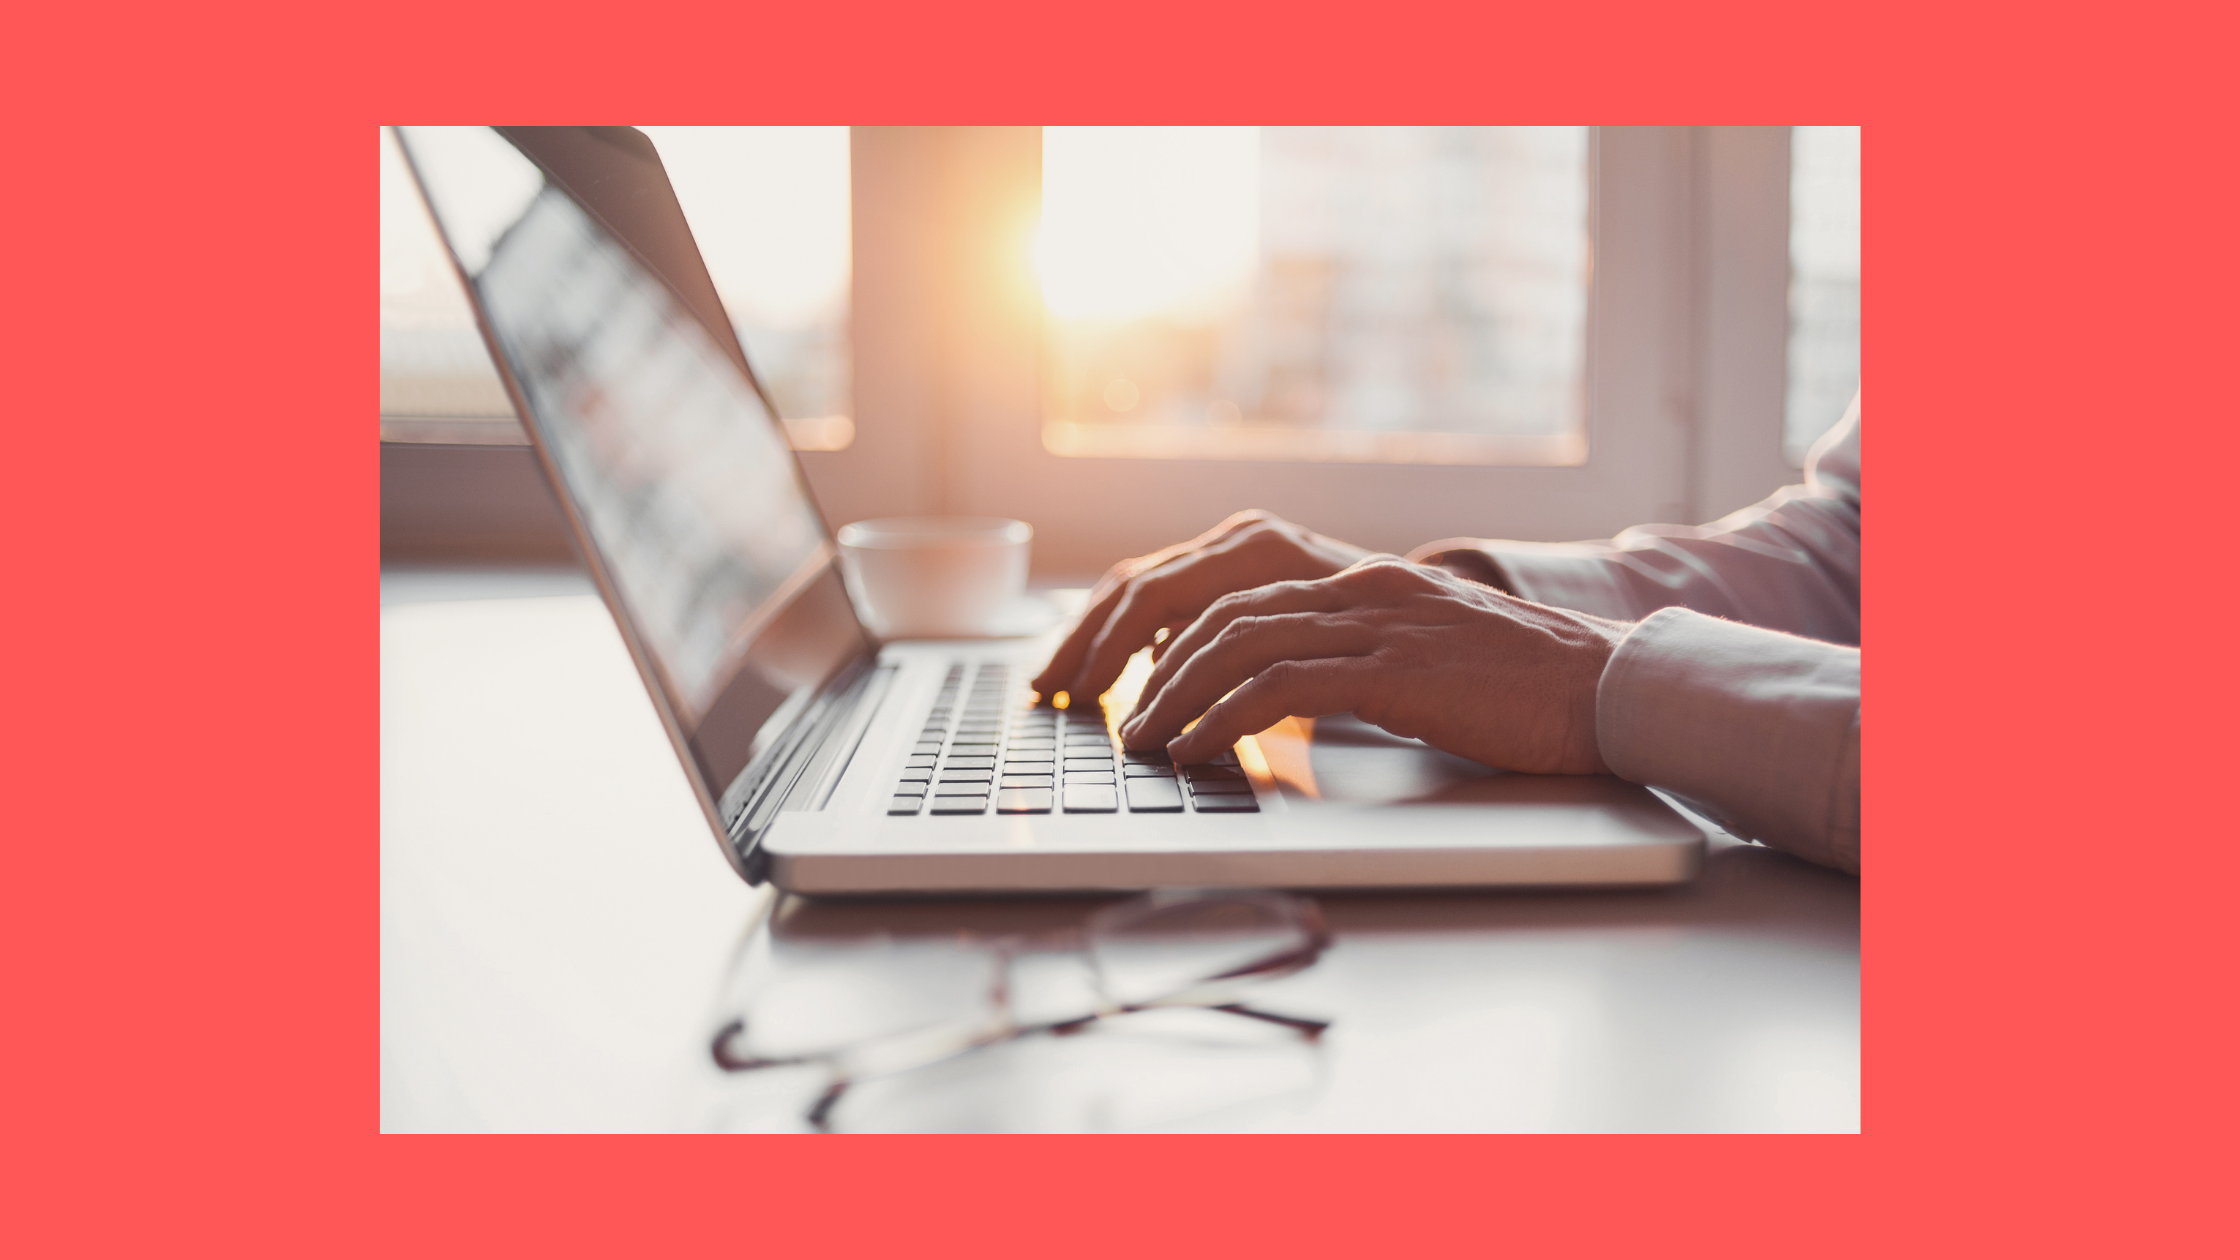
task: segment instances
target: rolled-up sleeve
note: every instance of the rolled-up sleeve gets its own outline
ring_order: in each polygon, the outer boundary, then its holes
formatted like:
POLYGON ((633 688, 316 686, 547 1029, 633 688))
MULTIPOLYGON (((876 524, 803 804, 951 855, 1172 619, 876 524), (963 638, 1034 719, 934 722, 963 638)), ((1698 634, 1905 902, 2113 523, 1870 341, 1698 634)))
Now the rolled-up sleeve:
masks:
POLYGON ((1597 737, 1602 757, 1614 774, 1680 795, 1737 834, 1852 873, 1859 872, 1860 650, 1816 641, 1668 607, 1645 618, 1623 640, 1601 675, 1596 698, 1597 737))
POLYGON ((1818 443, 1808 459, 1805 481, 1704 526, 1646 525, 1627 530, 1612 539, 1588 542, 1542 543, 1466 538, 1443 539, 1415 549, 1410 559, 1453 567, 1528 600, 1620 620, 1636 620, 1664 607, 1679 606, 1717 617, 1841 644, 1860 643, 1861 419, 1856 399, 1844 419, 1818 443))

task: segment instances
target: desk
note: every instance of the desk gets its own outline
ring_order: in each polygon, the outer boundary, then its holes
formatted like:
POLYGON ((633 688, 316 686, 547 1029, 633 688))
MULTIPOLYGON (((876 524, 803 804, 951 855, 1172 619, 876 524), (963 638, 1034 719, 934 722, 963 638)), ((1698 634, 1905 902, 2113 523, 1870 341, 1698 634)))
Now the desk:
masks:
MULTIPOLYGON (((897 952, 942 951, 990 934, 1055 943, 1100 902, 1082 899, 864 904, 802 902, 744 886, 719 857, 609 617, 583 577, 566 570, 387 570, 382 581, 381 1113, 384 1131, 785 1129, 799 1127, 794 1082, 724 1076, 706 1055, 734 964, 771 941, 884 941, 897 952)), ((1858 881, 1719 835, 1696 884, 1660 891, 1331 895, 1318 898, 1336 939, 1318 966, 1264 987, 1254 1003, 1335 1021, 1318 1051, 1247 1045, 1163 1049, 1157 1034, 1103 1044, 1087 1038, 1011 1046, 896 1082, 860 1121, 959 1128, 1137 1127, 1296 1130, 1648 1131, 1855 1130, 1858 1122, 1858 881)))

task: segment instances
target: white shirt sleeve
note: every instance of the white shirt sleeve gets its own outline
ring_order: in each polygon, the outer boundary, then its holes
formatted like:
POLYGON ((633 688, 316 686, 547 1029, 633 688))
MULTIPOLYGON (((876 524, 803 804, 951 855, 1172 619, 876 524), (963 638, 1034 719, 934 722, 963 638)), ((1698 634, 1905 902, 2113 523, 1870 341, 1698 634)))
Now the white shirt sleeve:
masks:
POLYGON ((1859 643, 1860 504, 1859 407, 1856 398, 1843 420, 1817 443, 1808 460, 1804 484, 1786 487, 1757 504, 1702 526, 1650 525, 1635 527, 1605 541, 1548 544, 1482 539, 1446 539, 1417 548, 1409 558, 1433 563, 1455 552, 1471 552, 1493 569, 1502 588, 1532 601, 1631 622, 1676 604, 1709 615, 1835 643, 1859 643))
POLYGON ((1604 762, 1620 777, 1673 791, 1735 833, 1856 874, 1860 864, 1859 800, 1860 650, 1711 618, 1678 607, 1652 613, 1631 630, 1605 667, 1597 691, 1597 739, 1604 762))
POLYGON ((1410 558, 1433 563, 1450 556, 1523 599, 1638 623, 1607 664, 1597 691, 1598 740, 1604 760, 1619 776, 1681 794, 1734 832, 1855 873, 1859 870, 1860 414, 1856 397, 1843 420, 1817 443, 1807 462, 1805 482, 1705 526, 1637 526, 1608 541, 1552 544, 1475 539, 1446 539, 1417 549, 1410 558))

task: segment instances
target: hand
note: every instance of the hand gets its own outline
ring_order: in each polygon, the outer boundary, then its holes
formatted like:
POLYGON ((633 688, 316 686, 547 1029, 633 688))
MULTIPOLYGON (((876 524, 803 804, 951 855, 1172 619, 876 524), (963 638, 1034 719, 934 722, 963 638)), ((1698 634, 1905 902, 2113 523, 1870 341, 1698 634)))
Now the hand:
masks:
POLYGON ((1378 556, 1326 579, 1282 582, 1222 597, 1168 644, 1121 736, 1130 749, 1165 748, 1177 763, 1201 762, 1285 717, 1351 713, 1379 727, 1497 768, 1535 773, 1608 773, 1597 746, 1594 699, 1603 668, 1630 625, 1525 601, 1439 570, 1378 556), (1184 735, 1181 728, 1202 713, 1197 725, 1184 735))
POLYGON ((1135 651, 1153 643, 1158 630, 1181 631, 1223 595, 1283 580, 1327 577, 1372 554, 1366 549, 1316 534, 1260 510, 1237 513, 1197 538, 1113 566, 1091 592, 1087 610, 1031 686, 1044 698, 1063 690, 1076 702, 1087 703, 1110 689, 1135 651))

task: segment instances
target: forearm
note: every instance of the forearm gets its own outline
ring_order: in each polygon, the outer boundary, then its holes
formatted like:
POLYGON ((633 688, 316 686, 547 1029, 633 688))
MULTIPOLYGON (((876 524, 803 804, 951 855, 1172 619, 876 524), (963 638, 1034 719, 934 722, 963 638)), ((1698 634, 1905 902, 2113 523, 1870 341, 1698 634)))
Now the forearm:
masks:
POLYGON ((1606 765, 1621 777, 1674 792, 1700 805, 1734 833, 1855 874, 1859 869, 1859 651, 1670 609, 1645 618, 1618 647, 1603 672, 1596 694, 1597 742, 1606 765))

